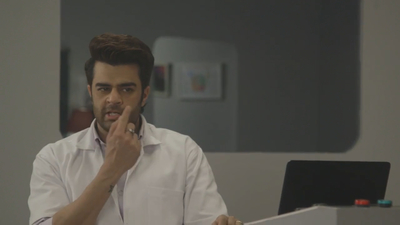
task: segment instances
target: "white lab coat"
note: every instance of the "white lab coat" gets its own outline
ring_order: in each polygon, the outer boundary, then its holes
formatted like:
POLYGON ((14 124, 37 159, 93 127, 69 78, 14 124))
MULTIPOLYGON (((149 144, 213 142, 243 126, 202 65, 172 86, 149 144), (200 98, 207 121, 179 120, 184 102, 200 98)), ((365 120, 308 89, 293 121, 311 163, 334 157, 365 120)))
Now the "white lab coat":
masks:
MULTIPOLYGON (((123 196, 123 220, 119 211, 117 191, 115 188, 99 215, 97 225, 154 225, 158 224, 171 225, 209 225, 221 214, 227 215, 227 210, 223 200, 218 192, 212 171, 200 147, 190 137, 165 129, 157 128, 149 123, 143 118, 143 134, 141 155, 133 168, 128 171, 123 196)), ((93 138, 92 129, 89 128, 71 136, 46 146, 38 153, 34 162, 30 186, 31 192, 28 202, 30 210, 30 224, 43 217, 51 217, 62 208, 77 199, 99 171, 104 159, 100 148, 93 138)))

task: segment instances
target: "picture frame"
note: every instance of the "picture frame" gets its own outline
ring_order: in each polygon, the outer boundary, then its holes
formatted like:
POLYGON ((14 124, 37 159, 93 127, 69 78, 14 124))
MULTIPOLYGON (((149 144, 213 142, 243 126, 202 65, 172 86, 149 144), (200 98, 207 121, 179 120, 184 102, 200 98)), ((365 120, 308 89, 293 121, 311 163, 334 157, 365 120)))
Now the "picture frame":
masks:
POLYGON ((193 63, 179 63, 179 84, 180 98, 184 100, 222 100, 223 89, 222 81, 223 77, 223 63, 205 63, 195 62, 193 63))
POLYGON ((170 96, 170 64, 166 63, 158 63, 154 65, 153 70, 151 83, 152 91, 155 97, 164 98, 166 98, 170 96))

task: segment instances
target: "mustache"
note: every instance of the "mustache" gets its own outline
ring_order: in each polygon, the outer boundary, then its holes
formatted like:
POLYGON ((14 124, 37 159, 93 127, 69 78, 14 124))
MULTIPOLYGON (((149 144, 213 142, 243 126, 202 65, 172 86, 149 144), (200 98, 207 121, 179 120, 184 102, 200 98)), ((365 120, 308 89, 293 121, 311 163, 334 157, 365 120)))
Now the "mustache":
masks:
POLYGON ((112 105, 108 106, 104 108, 103 107, 103 111, 102 109, 103 113, 105 113, 109 111, 117 111, 121 113, 123 112, 123 108, 117 105, 112 105))

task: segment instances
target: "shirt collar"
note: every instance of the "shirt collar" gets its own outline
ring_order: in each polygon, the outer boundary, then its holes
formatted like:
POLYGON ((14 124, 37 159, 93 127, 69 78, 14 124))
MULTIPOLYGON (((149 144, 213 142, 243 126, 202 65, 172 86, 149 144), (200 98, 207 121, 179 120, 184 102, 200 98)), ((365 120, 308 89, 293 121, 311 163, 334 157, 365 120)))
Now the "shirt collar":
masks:
MULTIPOLYGON (((100 147, 103 151, 103 147, 107 146, 106 145, 106 143, 100 139, 99 133, 97 132, 96 125, 97 127, 96 119, 94 119, 91 126, 90 127, 90 133, 93 133, 93 139, 95 142, 95 143, 99 144, 100 147)), ((141 116, 141 119, 142 123, 139 132, 139 140, 142 139, 144 133, 143 124, 143 116, 141 116)))
MULTIPOLYGON (((96 126, 97 126, 96 119, 94 119, 89 129, 90 129, 90 133, 93 133, 93 139, 95 143, 99 144, 100 148, 102 148, 102 150, 105 145, 106 147, 106 145, 100 138, 97 131, 96 126)), ((144 125, 143 120, 144 122, 144 118, 145 117, 141 116, 141 121, 142 121, 140 130, 139 131, 139 140, 141 140, 144 134, 144 125)))
MULTIPOLYGON (((94 119, 91 124, 89 128, 82 132, 80 136, 77 141, 76 147, 79 149, 84 150, 95 150, 96 148, 96 143, 105 146, 105 144, 99 137, 95 127, 96 123, 96 119, 94 119)), ((139 131, 139 136, 141 141, 144 148, 144 150, 146 146, 153 145, 157 145, 161 143, 159 139, 154 131, 155 127, 152 125, 147 123, 146 118, 142 115, 141 114, 142 121, 141 128, 139 131)))

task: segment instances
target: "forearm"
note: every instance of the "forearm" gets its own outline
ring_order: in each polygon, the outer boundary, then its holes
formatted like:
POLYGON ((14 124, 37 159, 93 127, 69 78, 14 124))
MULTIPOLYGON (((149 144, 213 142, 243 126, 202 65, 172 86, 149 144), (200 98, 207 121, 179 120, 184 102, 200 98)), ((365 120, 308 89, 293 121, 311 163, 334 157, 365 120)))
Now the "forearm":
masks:
POLYGON ((86 188, 80 197, 56 213, 53 217, 53 225, 94 225, 99 213, 110 196, 113 187, 116 183, 118 179, 118 176, 115 176, 112 172, 101 169, 97 176, 95 178, 86 188))

